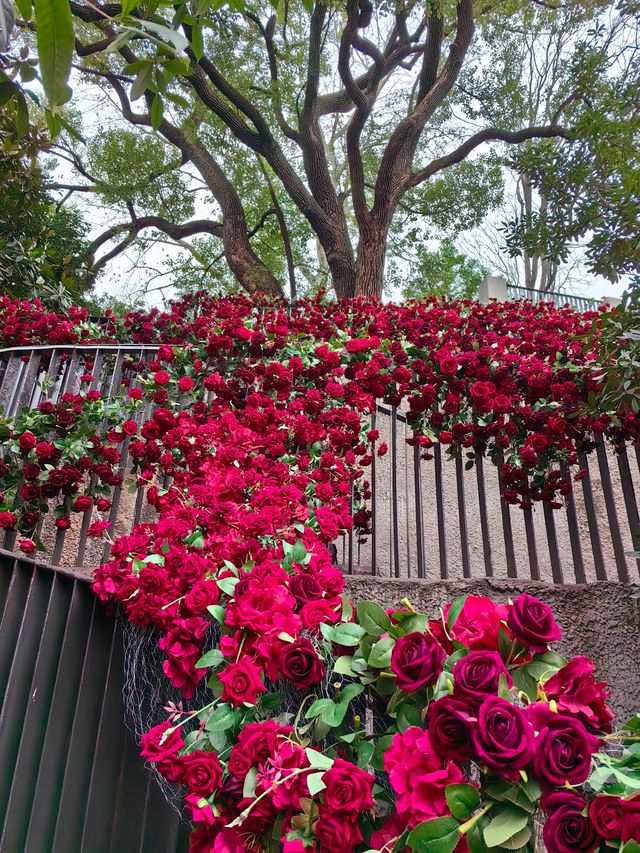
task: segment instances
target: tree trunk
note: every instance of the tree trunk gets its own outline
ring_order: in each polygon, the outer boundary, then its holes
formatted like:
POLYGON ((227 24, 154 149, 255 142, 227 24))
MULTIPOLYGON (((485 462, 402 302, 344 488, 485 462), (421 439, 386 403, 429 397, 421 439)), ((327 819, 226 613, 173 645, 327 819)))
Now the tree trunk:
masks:
POLYGON ((363 229, 360 240, 357 265, 355 295, 377 299, 381 298, 383 286, 386 247, 388 227, 382 223, 374 221, 363 229))

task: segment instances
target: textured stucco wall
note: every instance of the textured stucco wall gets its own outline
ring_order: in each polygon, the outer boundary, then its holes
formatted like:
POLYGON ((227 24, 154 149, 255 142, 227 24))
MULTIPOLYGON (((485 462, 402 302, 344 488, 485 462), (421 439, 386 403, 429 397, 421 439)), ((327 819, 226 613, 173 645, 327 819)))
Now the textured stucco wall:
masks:
POLYGON ((558 651, 568 657, 579 654, 587 655, 594 661, 599 678, 608 682, 611 690, 610 702, 620 723, 640 710, 640 606, 632 596, 636 588, 616 583, 602 582, 580 586, 555 586, 551 584, 482 580, 463 582, 427 582, 358 577, 349 577, 346 587, 352 600, 374 600, 385 606, 395 606, 406 596, 420 612, 437 615, 439 607, 461 594, 486 595, 497 601, 506 601, 524 591, 550 604, 564 633, 558 651))

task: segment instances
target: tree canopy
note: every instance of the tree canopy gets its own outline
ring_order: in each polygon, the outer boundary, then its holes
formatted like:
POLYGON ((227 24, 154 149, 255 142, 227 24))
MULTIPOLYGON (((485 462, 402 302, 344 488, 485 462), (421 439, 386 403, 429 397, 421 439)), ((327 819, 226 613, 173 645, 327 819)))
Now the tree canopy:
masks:
POLYGON ((275 4, 237 1, 87 3, 64 0, 37 0, 34 18, 29 0, 19 0, 14 50, 4 54, 4 79, 13 83, 37 73, 47 98, 45 115, 56 138, 51 148, 67 172, 51 181, 49 190, 107 207, 106 226, 86 247, 84 261, 90 282, 121 252, 152 240, 180 245, 190 253, 186 264, 169 264, 179 288, 195 275, 198 285, 275 293, 332 286, 337 296, 380 295, 384 286, 435 273, 432 238, 445 241, 440 258, 460 252, 451 241, 458 232, 480 226, 488 212, 503 203, 507 169, 513 174, 520 206, 505 224, 505 242, 511 254, 523 256, 527 286, 553 290, 557 270, 575 242, 586 239, 590 268, 612 278, 637 269, 637 155, 629 151, 638 136, 637 115, 627 107, 637 89, 636 27, 631 6, 570 2, 561 8, 512 0, 497 3, 404 1, 396 5, 359 0, 275 4))

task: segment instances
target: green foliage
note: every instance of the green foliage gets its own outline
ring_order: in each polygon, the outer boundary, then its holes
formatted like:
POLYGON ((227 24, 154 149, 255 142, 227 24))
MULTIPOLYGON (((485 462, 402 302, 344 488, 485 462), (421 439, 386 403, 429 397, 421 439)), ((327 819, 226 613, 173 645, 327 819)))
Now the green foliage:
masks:
POLYGON ((85 235, 87 227, 80 213, 72 207, 58 209, 45 188, 42 174, 36 154, 46 142, 39 130, 31 125, 26 136, 19 138, 16 132, 17 102, 14 98, 0 108, 0 184, 2 188, 2 203, 0 207, 0 290, 17 298, 40 298, 54 307, 65 307, 83 296, 89 288, 83 274, 82 257, 87 245, 85 235))
POLYGON ((444 239, 436 251, 425 250, 420 253, 417 268, 412 269, 410 279, 403 288, 403 297, 421 299, 431 296, 443 296, 453 299, 466 299, 475 297, 481 282, 488 273, 479 263, 459 252, 451 239, 444 239))

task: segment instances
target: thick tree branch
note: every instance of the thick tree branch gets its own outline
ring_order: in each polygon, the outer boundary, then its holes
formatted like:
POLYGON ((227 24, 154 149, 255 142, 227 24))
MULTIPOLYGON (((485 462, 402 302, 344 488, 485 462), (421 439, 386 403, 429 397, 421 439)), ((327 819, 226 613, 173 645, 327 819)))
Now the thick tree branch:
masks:
POLYGON ((534 138, 550 138, 559 137, 568 139, 570 136, 566 129, 557 125, 544 126, 527 128, 519 131, 510 132, 492 128, 485 129, 472 136, 456 149, 449 154, 434 160, 426 167, 412 174, 409 184, 413 188, 438 172, 463 161, 473 150, 485 142, 498 141, 510 144, 518 144, 534 138))

